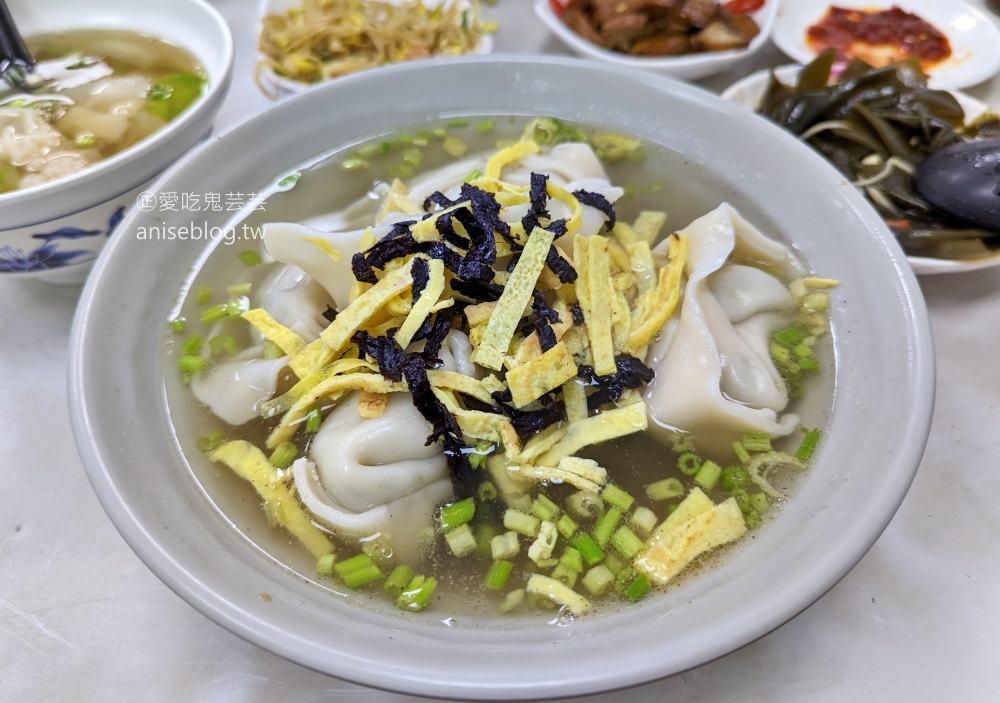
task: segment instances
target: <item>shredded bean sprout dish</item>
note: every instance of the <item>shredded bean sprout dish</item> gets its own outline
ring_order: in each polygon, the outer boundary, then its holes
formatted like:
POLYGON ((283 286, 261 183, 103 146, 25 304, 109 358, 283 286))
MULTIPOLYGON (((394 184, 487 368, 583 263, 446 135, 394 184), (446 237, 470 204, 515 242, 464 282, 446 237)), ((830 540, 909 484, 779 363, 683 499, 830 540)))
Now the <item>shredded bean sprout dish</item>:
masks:
POLYGON ((270 14, 263 18, 259 46, 262 57, 260 67, 272 70, 277 76, 308 84, 396 62, 432 57, 473 53, 479 48, 483 35, 491 30, 490 25, 481 21, 481 5, 479 0, 447 0, 435 4, 416 0, 389 2, 370 0, 304 0, 303 4, 283 14, 270 14))

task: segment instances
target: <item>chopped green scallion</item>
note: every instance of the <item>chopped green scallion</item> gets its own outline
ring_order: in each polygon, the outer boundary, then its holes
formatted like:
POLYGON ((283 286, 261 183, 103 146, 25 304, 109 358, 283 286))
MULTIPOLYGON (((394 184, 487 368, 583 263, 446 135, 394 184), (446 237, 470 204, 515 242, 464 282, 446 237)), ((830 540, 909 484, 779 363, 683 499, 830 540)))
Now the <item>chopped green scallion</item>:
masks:
POLYGON ((182 355, 177 362, 182 372, 191 374, 198 373, 205 370, 207 363, 204 357, 191 355, 182 355))
POLYGON ((626 559, 630 560, 643 548, 643 541, 637 537, 633 531, 626 526, 622 525, 611 536, 611 543, 626 559))
POLYGON ((470 183, 475 180, 482 176, 482 172, 478 169, 474 169, 467 174, 463 179, 463 183, 470 183))
POLYGON ((586 590, 595 596, 603 595, 609 591, 615 582, 615 574, 610 571, 604 564, 600 564, 587 571, 582 580, 582 584, 586 590))
POLYGON ((212 297, 212 288, 207 285, 199 285, 195 292, 195 301, 197 305, 205 305, 212 297))
POLYGON ((197 445, 200 451, 207 453, 219 447, 226 441, 222 430, 217 429, 201 437, 197 441, 197 445))
POLYGON ((796 452, 795 456, 802 461, 807 461, 812 457, 821 435, 820 429, 813 429, 806 432, 805 436, 796 452))
POLYGON ((181 350, 184 355, 196 355, 202 350, 203 341, 201 337, 197 335, 193 335, 182 345, 181 350))
POLYGON ((494 122, 488 119, 478 122, 475 126, 475 131, 485 133, 488 132, 492 132, 494 128, 494 122))
POLYGON ((682 496, 686 493, 685 488, 679 479, 671 477, 647 485, 646 490, 647 497, 651 500, 655 501, 666 500, 682 496))
POLYGON ((335 561, 335 554, 326 554, 318 558, 316 565, 316 572, 320 574, 326 574, 328 575, 333 573, 335 561))
POLYGON ((615 582, 615 588, 617 592, 634 602, 639 600, 649 593, 650 585, 648 578, 644 573, 638 572, 634 567, 625 567, 616 575, 615 582))
POLYGON ((447 126, 451 128, 462 127, 466 126, 470 123, 467 119, 461 118, 454 118, 448 121, 447 126))
POLYGON ((234 337, 226 334, 222 334, 212 337, 209 341, 209 347, 213 355, 219 356, 224 355, 231 355, 235 354, 239 351, 239 347, 234 337))
POLYGON ((741 441, 737 440, 732 445, 733 450, 741 464, 745 465, 748 464, 751 458, 749 453, 741 441))
POLYGON ((578 523, 571 517, 567 514, 563 513, 558 519, 556 523, 557 530, 564 538, 569 539, 575 534, 578 528, 578 523))
POLYGON ((322 422, 322 416, 319 408, 315 408, 307 414, 305 420, 305 432, 312 434, 318 432, 322 422))
POLYGON ((467 522, 448 530, 445 534, 445 540, 453 554, 457 557, 464 557, 469 555, 477 550, 477 543, 470 526, 467 522))
POLYGON ((794 325, 773 334, 771 339, 781 345, 787 347, 792 347, 800 343, 810 335, 810 331, 805 327, 801 325, 794 325))
POLYGON ((762 492, 756 492, 750 495, 751 505, 756 512, 763 514, 770 508, 770 503, 766 493, 762 492))
POLYGON ((678 469, 683 473, 687 475, 695 475, 700 468, 701 464, 699 457, 692 452, 682 453, 678 458, 678 469))
POLYGON ((818 370, 819 366, 819 362, 814 359, 808 358, 810 359, 800 359, 798 363, 801 371, 813 371, 818 370))
POLYGON ((173 319, 169 323, 169 327, 172 332, 177 333, 181 333, 185 331, 187 323, 185 317, 178 317, 173 319))
POLYGON ((489 481, 484 481, 478 485, 476 493, 477 497, 480 501, 488 501, 496 499, 498 495, 497 489, 493 483, 489 481))
POLYGON ((505 560, 498 560, 492 562, 484 580, 483 585, 485 588, 493 590, 502 590, 506 584, 513 570, 514 565, 513 562, 505 560))
POLYGON ((623 512, 629 510, 635 499, 628 493, 614 484, 608 483, 601 493, 601 498, 610 505, 617 508, 623 512))
POLYGON ((540 524, 540 520, 534 516, 514 509, 507 509, 503 517, 503 524, 506 529, 511 530, 529 537, 535 537, 538 532, 540 524))
POLYGON ((723 469, 720 479, 720 485, 723 490, 731 493, 736 490, 742 489, 747 482, 751 478, 749 473, 744 467, 735 465, 729 465, 723 469))
POLYGON ((334 564, 333 568, 349 588, 355 589, 360 588, 384 577, 384 575, 379 568, 368 554, 362 553, 345 560, 334 564))
POLYGON ((386 580, 383 585, 384 592, 394 599, 400 598, 399 597, 414 577, 414 572, 411 567, 404 565, 400 565, 395 567, 386 580))
POLYGON ((396 603, 398 607, 404 610, 415 611, 423 610, 427 606, 428 602, 436 587, 437 581, 432 577, 415 576, 397 599, 396 603))
POLYGON ((227 293, 231 296, 249 295, 252 291, 252 283, 248 282, 227 286, 227 293))
POLYGON ((532 514, 542 520, 554 521, 556 517, 560 512, 559 508, 553 501, 543 494, 539 494, 532 503, 531 510, 532 514))
POLYGON ((569 540, 569 544, 580 553, 584 561, 588 566, 592 566, 603 560, 605 555, 600 547, 589 534, 581 532, 569 540))
POLYGON ((277 446, 269 458, 269 463, 280 469, 284 469, 291 465, 298 454, 298 447, 292 442, 286 440, 277 446))
POLYGON ((623 514, 619 508, 612 506, 606 512, 601 515, 593 529, 592 535, 597 545, 603 548, 606 545, 617 526, 623 514))
POLYGON ((560 562, 551 573, 551 578, 561 582, 571 589, 575 587, 577 579, 581 572, 573 569, 566 565, 560 562))
POLYGON ((745 432, 743 438, 743 446, 749 452, 767 452, 771 451, 771 447, 770 436, 765 432, 745 432))
POLYGON ((719 465, 710 460, 706 460, 694 477, 694 482, 707 491, 711 491, 715 486, 721 477, 722 469, 719 465))
POLYGON ((474 517, 476 508, 474 499, 470 497, 444 506, 440 509, 439 518, 440 523, 443 530, 447 531, 469 522, 474 517))
POLYGON ((229 308, 228 303, 223 303, 204 309, 206 310, 201 311, 199 316, 202 322, 208 323, 215 322, 229 316, 229 308))
POLYGON ((578 550, 572 547, 567 547, 560 558, 558 562, 579 573, 583 573, 584 565, 582 555, 578 550))
POLYGON ((485 463, 486 457, 495 451, 496 447, 494 443, 487 440, 479 440, 473 449, 468 455, 470 467, 476 469, 481 467, 485 463))
POLYGON ((255 250, 245 250, 238 253, 237 256, 244 265, 251 267, 258 265, 262 263, 262 258, 259 252, 255 250))

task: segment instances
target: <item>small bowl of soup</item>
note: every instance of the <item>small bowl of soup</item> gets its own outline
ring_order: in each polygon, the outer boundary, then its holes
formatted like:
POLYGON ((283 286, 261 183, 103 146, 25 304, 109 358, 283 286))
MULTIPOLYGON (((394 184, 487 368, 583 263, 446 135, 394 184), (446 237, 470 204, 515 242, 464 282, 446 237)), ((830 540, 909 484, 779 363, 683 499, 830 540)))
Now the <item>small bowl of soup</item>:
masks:
MULTIPOLYGON (((224 20, 211 6, 199 0, 171 3, 98 1, 82 16, 72 2, 60 0, 42 2, 12 1, 9 9, 38 65, 54 66, 56 76, 25 92, 4 85, 0 94, 0 275, 79 284, 130 206, 178 208, 181 203, 149 194, 148 186, 164 170, 209 133, 230 81, 233 50, 232 37, 224 20)), ((205 194, 186 195, 204 203, 205 194)))
POLYGON ((409 63, 349 76, 292 97, 190 155, 160 182, 161 191, 256 193, 241 211, 209 211, 199 241, 178 247, 165 235, 191 225, 185 213, 131 211, 87 282, 74 325, 69 379, 73 428, 88 476, 111 519, 150 568, 194 607, 246 639, 311 669, 380 689, 451 699, 532 700, 613 690, 681 672, 727 654, 775 629, 820 597, 860 559, 893 516, 917 468, 931 419, 935 362, 917 281, 882 219, 836 170, 794 137, 731 103, 662 76, 562 57, 468 57, 409 63))

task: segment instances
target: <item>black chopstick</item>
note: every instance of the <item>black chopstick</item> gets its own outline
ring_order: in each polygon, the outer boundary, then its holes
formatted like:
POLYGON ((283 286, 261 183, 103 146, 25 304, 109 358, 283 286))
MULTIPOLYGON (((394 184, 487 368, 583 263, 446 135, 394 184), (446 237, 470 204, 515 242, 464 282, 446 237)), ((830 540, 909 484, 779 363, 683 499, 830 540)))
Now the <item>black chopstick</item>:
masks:
POLYGON ((27 48, 15 24, 7 6, 5 0, 0 0, 0 76, 14 87, 22 89, 26 87, 26 76, 34 69, 34 60, 27 48))

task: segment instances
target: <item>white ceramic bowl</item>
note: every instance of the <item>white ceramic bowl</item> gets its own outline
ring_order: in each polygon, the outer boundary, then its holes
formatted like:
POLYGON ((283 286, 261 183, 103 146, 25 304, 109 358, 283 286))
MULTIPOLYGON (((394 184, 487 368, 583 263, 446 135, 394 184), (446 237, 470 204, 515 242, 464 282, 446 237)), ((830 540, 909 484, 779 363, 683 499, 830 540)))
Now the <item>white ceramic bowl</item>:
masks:
MULTIPOLYGON (((275 96, 300 93, 310 89, 322 83, 306 83, 279 75, 266 66, 264 55, 258 51, 257 55, 258 59, 257 76, 259 83, 268 95, 275 96)), ((264 17, 274 14, 285 14, 289 9, 302 6, 302 0, 261 0, 259 6, 260 21, 257 26, 258 38, 262 29, 262 21, 264 17)), ((494 42, 492 35, 485 34, 481 36, 474 55, 487 55, 493 52, 494 42)), ((444 0, 424 0, 426 6, 434 7, 444 0)), ((384 2, 401 4, 407 0, 380 0, 384 2)))
POLYGON ((78 0, 7 0, 11 12, 25 38, 39 33, 83 29, 118 29, 150 34, 189 50, 199 61, 207 74, 208 88, 184 113, 145 140, 74 175, 53 182, 0 195, 0 275, 21 278, 35 277, 58 283, 81 283, 125 211, 134 203, 151 181, 211 131, 212 123, 230 83, 234 44, 227 23, 216 10, 202 0, 172 0, 168 3, 151 0, 88 0, 86 12, 81 12, 78 0))
MULTIPOLYGON (((511 620, 499 615, 445 622, 436 613, 406 614, 376 598, 338 596, 316 581, 311 559, 290 559, 288 541, 268 529, 257 502, 228 494, 221 474, 193 446, 203 427, 178 408, 167 408, 167 396, 180 391, 166 328, 186 280, 215 248, 227 249, 226 239, 186 243, 138 238, 151 227, 190 225, 184 213, 130 213, 84 288, 71 340, 70 396, 73 428, 85 468, 100 501, 130 546, 163 581, 206 616, 251 642, 302 665, 368 686, 443 698, 508 700, 577 695, 615 689, 680 672, 733 651, 776 628, 824 594, 864 555, 891 519, 913 478, 929 431, 934 391, 933 349, 921 291, 895 240, 869 204, 812 150, 772 124, 702 90, 653 74, 558 57, 475 57, 459 60, 416 62, 350 76, 287 100, 198 150, 162 177, 155 190, 258 191, 317 156, 362 137, 387 133, 440 116, 546 115, 576 119, 652 140, 678 153, 687 194, 660 191, 675 224, 726 199, 771 235, 790 243, 824 275, 839 279, 831 314, 836 360, 832 410, 821 394, 801 408, 805 424, 823 424, 827 434, 809 473, 778 517, 717 567, 641 603, 554 627, 535 617, 511 620)), ((296 187, 296 213, 323 206, 324 186, 301 191, 305 179, 296 187)), ((233 213, 210 213, 204 225, 221 227, 234 224, 233 213)))
POLYGON ((578 55, 614 65, 652 71, 683 80, 694 80, 723 72, 756 53, 766 44, 771 33, 778 7, 778 0, 767 0, 762 8, 751 14, 761 31, 745 49, 702 53, 671 57, 638 57, 608 50, 598 46, 585 39, 568 27, 554 11, 550 0, 535 0, 535 11, 538 17, 565 46, 578 55))
POLYGON ((918 15, 939 29, 948 38, 953 53, 949 58, 928 69, 930 87, 938 88, 963 88, 983 82, 1000 71, 1000 29, 984 12, 960 0, 783 0, 773 32, 773 42, 787 55, 800 64, 808 64, 817 54, 806 43, 806 33, 809 27, 822 19, 831 5, 848 8, 875 9, 888 9, 893 5, 918 15))
MULTIPOLYGON (((991 255, 967 260, 911 256, 906 257, 916 275, 924 275, 968 272, 1000 265, 1000 251, 991 255)), ((721 93, 722 98, 739 104, 753 111, 757 109, 766 91, 771 71, 763 70, 754 73, 732 84, 721 93)), ((956 90, 950 90, 965 112, 967 122, 971 122, 990 109, 988 105, 963 92, 956 90)), ((774 74, 778 79, 787 84, 794 83, 801 69, 800 65, 787 65, 774 69, 774 74)))

